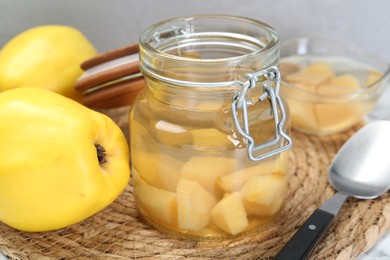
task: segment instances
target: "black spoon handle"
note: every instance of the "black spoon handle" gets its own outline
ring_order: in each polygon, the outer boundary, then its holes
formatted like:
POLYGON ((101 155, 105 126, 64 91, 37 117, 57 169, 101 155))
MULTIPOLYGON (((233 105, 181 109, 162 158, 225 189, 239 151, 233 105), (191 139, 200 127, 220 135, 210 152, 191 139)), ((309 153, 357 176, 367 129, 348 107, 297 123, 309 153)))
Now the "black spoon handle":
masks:
POLYGON ((333 221, 336 215, 320 209, 316 209, 313 213, 306 221, 302 226, 293 236, 276 256, 274 260, 300 260, 307 259, 311 253, 323 236, 333 221))

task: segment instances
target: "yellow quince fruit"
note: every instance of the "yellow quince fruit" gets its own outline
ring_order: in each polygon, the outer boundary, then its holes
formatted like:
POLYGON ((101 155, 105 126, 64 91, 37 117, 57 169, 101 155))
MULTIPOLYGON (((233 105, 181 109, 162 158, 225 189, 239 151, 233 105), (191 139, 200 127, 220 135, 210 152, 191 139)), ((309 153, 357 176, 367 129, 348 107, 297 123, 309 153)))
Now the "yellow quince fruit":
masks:
POLYGON ((92 56, 96 55, 97 51, 87 38, 77 29, 69 26, 53 25, 48 25, 44 26, 40 26, 29 29, 19 34, 9 41, 2 49, 0 53, 0 91, 21 87, 34 87, 43 88, 55 92, 73 99, 79 101, 81 100, 81 94, 74 90, 74 84, 83 71, 80 67, 81 63, 92 56))
POLYGON ((0 93, 0 200, 0 221, 14 228, 25 231, 45 231, 59 229, 79 222, 97 213, 115 200, 128 184, 130 176, 128 144, 121 130, 109 117, 89 109, 70 99, 49 91, 37 88, 17 88, 0 93))

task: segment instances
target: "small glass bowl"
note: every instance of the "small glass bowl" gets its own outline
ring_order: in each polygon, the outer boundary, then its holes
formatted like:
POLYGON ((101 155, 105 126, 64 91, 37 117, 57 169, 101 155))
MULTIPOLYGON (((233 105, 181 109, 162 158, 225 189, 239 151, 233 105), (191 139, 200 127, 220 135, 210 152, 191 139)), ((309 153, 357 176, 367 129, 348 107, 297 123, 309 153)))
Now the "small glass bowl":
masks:
POLYGON ((322 38, 305 38, 291 39, 281 44, 280 67, 282 77, 281 90, 289 105, 291 111, 292 127, 299 131, 311 134, 328 135, 343 131, 360 122, 374 107, 386 87, 390 71, 389 64, 360 50, 339 42, 322 38))

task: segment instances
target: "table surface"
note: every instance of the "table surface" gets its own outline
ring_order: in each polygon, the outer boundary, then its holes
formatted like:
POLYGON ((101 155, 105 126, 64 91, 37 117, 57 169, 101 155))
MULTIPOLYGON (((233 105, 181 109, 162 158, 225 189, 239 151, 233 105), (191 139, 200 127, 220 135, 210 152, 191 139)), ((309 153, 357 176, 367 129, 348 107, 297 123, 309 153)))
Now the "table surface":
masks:
MULTIPOLYGON (((376 243, 374 247, 367 252, 361 255, 357 260, 383 260, 390 259, 390 232, 389 232, 384 236, 376 243)), ((387 88, 379 101, 377 105, 372 112, 368 115, 367 120, 368 122, 376 120, 390 120, 390 84, 388 84, 387 88)))
MULTIPOLYGON (((390 259, 390 231, 379 240, 377 242, 371 249, 363 254, 356 259, 358 260, 383 260, 390 259)), ((390 120, 390 84, 389 84, 383 95, 379 101, 377 105, 370 114, 366 117, 366 121, 369 122, 377 120, 390 120)), ((0 260, 8 260, 5 256, 0 253, 0 260)))

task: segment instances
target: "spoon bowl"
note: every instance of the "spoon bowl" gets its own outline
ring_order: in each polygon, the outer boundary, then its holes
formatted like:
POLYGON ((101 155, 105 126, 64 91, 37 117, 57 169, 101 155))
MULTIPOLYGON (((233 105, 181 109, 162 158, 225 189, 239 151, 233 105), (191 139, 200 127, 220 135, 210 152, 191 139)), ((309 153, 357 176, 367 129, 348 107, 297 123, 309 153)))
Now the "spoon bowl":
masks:
POLYGON ((328 176, 329 182, 337 191, 335 195, 329 199, 307 219, 300 229, 296 232, 290 240, 282 249, 275 258, 277 260, 287 259, 291 260, 308 258, 331 224, 345 201, 348 197, 352 197, 360 199, 372 199, 384 194, 390 189, 390 121, 383 121, 374 122, 365 126, 352 136, 341 148, 333 160, 329 170, 328 176))
POLYGON ((364 127, 359 131, 350 139, 344 144, 333 161, 329 171, 329 182, 335 189, 349 196, 362 199, 373 199, 387 192, 390 187, 390 160, 389 156, 390 146, 390 121, 377 121, 364 127))

